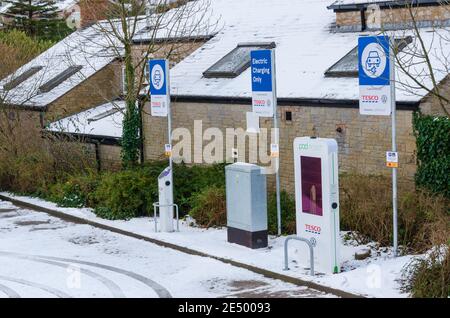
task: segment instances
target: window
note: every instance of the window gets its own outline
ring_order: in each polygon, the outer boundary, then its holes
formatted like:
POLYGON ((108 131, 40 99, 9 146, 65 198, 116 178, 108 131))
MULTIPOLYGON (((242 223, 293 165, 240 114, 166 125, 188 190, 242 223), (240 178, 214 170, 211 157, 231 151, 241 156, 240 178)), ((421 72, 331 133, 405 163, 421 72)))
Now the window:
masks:
POLYGON ((44 67, 40 66, 34 66, 36 67, 32 67, 18 76, 13 79, 9 82, 4 85, 2 89, 9 90, 10 90, 16 87, 38 72, 44 67))
POLYGON ((288 121, 292 121, 292 112, 290 111, 286 111, 285 114, 285 120, 288 121))
POLYGON ((76 73, 82 69, 82 66, 76 65, 78 66, 71 66, 56 76, 45 83, 39 87, 39 92, 44 93, 48 92, 62 83, 76 73))
POLYGON ((209 68, 202 75, 207 78, 233 78, 239 75, 250 66, 250 53, 252 50, 263 49, 269 49, 275 47, 275 42, 269 43, 246 43, 238 44, 238 46, 209 68))
POLYGON ((153 25, 149 25, 148 21, 147 24, 147 25, 142 29, 137 32, 136 31, 136 35, 140 35, 144 34, 149 33, 149 32, 154 30, 154 26, 153 25))
POLYGON ((92 117, 87 119, 88 124, 89 123, 97 121, 112 115, 120 111, 124 110, 124 108, 120 108, 114 107, 111 109, 96 115, 92 117))
MULTIPOLYGON (((324 72, 326 77, 358 77, 358 47, 356 46, 342 58, 328 69, 324 72)), ((394 44, 396 53, 401 52, 406 46, 412 42, 412 36, 407 36, 409 37, 395 39, 394 44)))

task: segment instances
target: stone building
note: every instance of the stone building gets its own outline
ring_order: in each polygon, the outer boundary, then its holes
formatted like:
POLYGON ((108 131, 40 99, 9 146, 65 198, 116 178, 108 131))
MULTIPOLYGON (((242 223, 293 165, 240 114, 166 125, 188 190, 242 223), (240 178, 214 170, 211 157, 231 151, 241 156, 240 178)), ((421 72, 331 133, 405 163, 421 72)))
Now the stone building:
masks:
MULTIPOLYGON (((122 93, 122 81, 121 60, 117 57, 102 33, 94 27, 89 27, 73 33, 5 78, 0 81, 0 143, 19 146, 31 143, 44 149, 48 146, 41 136, 41 130, 52 122, 60 119, 119 98, 122 93)), ((93 158, 95 154, 95 143, 87 143, 84 148, 88 150, 89 157, 93 158)), ((79 147, 75 145, 74 149, 79 147)))
MULTIPOLYGON (((329 7, 330 1, 278 0, 276 7, 271 0, 253 0, 244 2, 236 0, 214 0, 213 11, 220 15, 225 24, 222 30, 171 70, 172 123, 173 129, 182 128, 174 134, 174 147, 184 139, 178 136, 190 132, 188 140, 192 148, 191 153, 174 153, 175 160, 197 163, 211 163, 218 153, 208 153, 208 146, 214 138, 210 128, 217 128, 225 137, 229 128, 246 130, 246 113, 251 111, 250 49, 276 47, 276 71, 280 133, 281 187, 293 192, 294 179, 293 154, 293 139, 298 136, 314 136, 335 138, 339 145, 339 164, 341 171, 369 174, 391 174, 385 163, 385 152, 391 149, 391 116, 364 116, 359 114, 358 93, 358 67, 356 46, 359 35, 380 34, 367 31, 356 18, 345 24, 341 9, 352 2, 358 8, 373 1, 341 0, 329 7)), ((397 70, 397 141, 400 160, 399 170, 400 182, 412 180, 416 169, 415 146, 412 123, 413 112, 420 110, 426 113, 442 114, 442 110, 433 98, 424 90, 408 85, 410 77, 397 70)), ((151 117, 148 112, 143 114, 144 146, 144 160, 162 159, 167 138, 167 118, 151 117)), ((417 41, 411 29, 402 29, 402 33, 388 33, 404 45, 397 54, 401 58, 410 47, 417 47, 417 41)), ((240 145, 239 161, 249 161, 249 157, 258 158, 258 154, 249 152, 249 145, 255 136, 248 132, 246 146, 240 145)), ((427 24, 419 30, 425 45, 438 45, 432 41, 434 32, 439 32, 427 24)), ((229 160, 232 155, 226 143, 230 143, 237 147, 237 140, 227 140, 224 136, 221 159, 229 160)), ((447 72, 436 72, 435 77, 442 87, 447 88, 447 72)), ((260 118, 260 128, 269 128, 273 126, 272 118, 260 118)), ((424 64, 418 63, 413 67, 417 73, 426 72, 424 64)), ((440 48, 444 55, 448 55, 450 48, 446 42, 440 48)), ((446 10, 443 6, 432 10, 446 10)), ((424 84, 429 85, 429 79, 424 79, 424 84)), ((432 63, 439 62, 432 56, 432 63)), ((384 16, 391 13, 382 10, 384 16)), ((434 17, 446 16, 442 13, 434 17)))
MULTIPOLYGON (((121 66, 121 95, 119 99, 105 99, 80 110, 62 118, 51 122, 48 126, 47 130, 59 136, 74 138, 88 146, 95 155, 98 168, 108 170, 118 170, 121 166, 121 149, 122 123, 125 106, 123 98, 125 88, 123 82, 123 66, 121 66)), ((172 13, 175 9, 167 13, 169 22, 159 21, 160 30, 155 30, 153 21, 146 16, 138 16, 138 27, 133 39, 132 53, 136 67, 136 73, 137 82, 141 77, 140 69, 143 63, 152 58, 168 58, 172 67, 201 46, 212 37, 211 30, 201 27, 172 27, 171 24, 184 24, 191 14, 182 12, 177 16, 173 17, 172 13)), ((143 74, 144 82, 142 88, 145 93, 147 84, 146 79, 148 75, 143 74)), ((96 92, 93 86, 90 91, 94 97, 96 92)), ((101 84, 108 83, 105 79, 101 84)), ((116 97, 118 95, 110 95, 116 97)))
POLYGON ((116 100, 83 111, 59 120, 49 124, 47 130, 55 134, 77 140, 85 145, 95 157, 98 170, 119 170, 121 167, 121 150, 122 124, 125 107, 125 102, 122 100, 116 100))
POLYGON ((336 29, 342 32, 348 31, 353 32, 371 30, 384 30, 406 28, 411 27, 414 18, 416 24, 422 27, 431 27, 435 26, 442 27, 449 26, 450 22, 450 6, 447 1, 435 0, 337 0, 327 7, 336 13, 336 29))
POLYGON ((113 53, 100 31, 91 27, 73 33, 5 78, 0 81, 0 101, 3 113, 7 113, 10 119, 14 116, 28 119, 29 123, 28 128, 40 129, 50 122, 117 98, 122 93, 121 65, 120 61, 113 53))

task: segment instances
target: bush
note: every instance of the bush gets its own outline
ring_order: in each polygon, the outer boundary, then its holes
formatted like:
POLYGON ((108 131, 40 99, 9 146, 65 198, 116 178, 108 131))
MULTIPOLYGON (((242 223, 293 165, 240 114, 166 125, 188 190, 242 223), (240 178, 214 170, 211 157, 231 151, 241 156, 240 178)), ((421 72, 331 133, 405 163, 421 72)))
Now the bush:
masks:
POLYGON ((448 242, 447 245, 440 248, 435 248, 427 255, 423 258, 416 258, 405 267, 403 271, 403 281, 402 290, 411 294, 412 297, 429 298, 446 298, 450 297, 450 246, 448 242))
POLYGON ((94 206, 95 202, 95 192, 99 183, 99 174, 91 173, 87 175, 70 176, 66 182, 58 183, 51 186, 48 192, 41 195, 46 199, 54 202, 58 204, 58 206, 65 207, 74 207, 79 208, 87 206, 94 206))
POLYGON ((415 113, 413 119, 414 133, 416 137, 417 155, 417 159, 418 165, 415 179, 417 186, 425 188, 435 193, 440 193, 450 199, 450 119, 446 117, 426 116, 419 113, 415 113))
MULTIPOLYGON (((281 226, 282 234, 296 234, 296 218, 295 199, 293 195, 291 195, 284 191, 281 191, 280 195, 281 211, 281 226)), ((269 234, 277 235, 278 231, 277 226, 277 218, 276 197, 276 193, 272 193, 269 197, 268 208, 268 228, 269 234)))
POLYGON ((0 31, 0 55, 2 58, 2 64, 0 68, 0 77, 2 78, 9 74, 35 57, 52 46, 53 42, 50 41, 33 39, 24 32, 16 30, 11 30, 7 31, 0 31))
MULTIPOLYGON (((136 168, 113 173, 105 173, 101 175, 98 188, 95 193, 96 207, 95 211, 98 216, 110 219, 126 219, 137 216, 148 215, 153 213, 153 203, 158 201, 158 188, 157 179, 162 170, 168 165, 166 161, 155 161, 136 168)), ((174 164, 174 202, 179 205, 180 212, 180 216, 187 214, 192 208, 193 196, 208 187, 224 187, 225 182, 224 171, 224 165, 220 164, 209 166, 195 166, 189 167, 184 164, 174 164)))
POLYGON ((148 215, 147 209, 154 200, 152 196, 155 192, 154 188, 157 187, 155 179, 145 173, 140 169, 134 169, 111 173, 104 173, 101 178, 95 193, 96 206, 94 211, 98 216, 109 219, 129 219, 137 216, 148 215))
POLYGON ((208 166, 196 166, 188 167, 183 163, 174 165, 174 195, 176 203, 179 205, 181 215, 187 214, 192 208, 192 202, 191 197, 197 193, 208 187, 225 187, 225 164, 216 164, 208 166))
MULTIPOLYGON (((86 145, 69 141, 63 141, 55 139, 42 138, 40 131, 32 127, 23 124, 21 120, 10 123, 11 129, 0 130, 0 143, 2 146, 0 150, 0 189, 6 191, 12 191, 18 193, 32 195, 43 195, 48 194, 53 184, 65 182, 68 178, 84 173, 95 170, 95 162, 92 155, 88 150, 86 145)), ((4 125, 9 126, 6 122, 5 113, 0 112, 0 126, 4 125)))
POLYGON ((191 201, 192 208, 189 215, 195 219, 197 225, 208 228, 209 227, 216 227, 225 226, 227 221, 226 214, 226 192, 224 186, 214 186, 206 188, 192 196, 191 201))
POLYGON ((21 194, 34 193, 43 187, 54 182, 51 167, 51 157, 44 153, 37 151, 30 150, 30 153, 22 153, 15 157, 9 157, 6 152, 0 154, 0 190, 13 191, 21 194))
MULTIPOLYGON (((385 246, 391 245, 393 228, 392 221, 392 191, 390 178, 382 176, 365 176, 353 174, 343 174, 340 179, 340 222, 342 230, 358 231, 361 235, 357 239, 359 243, 365 243, 369 240, 374 240, 385 246)), ((398 236, 399 244, 408 247, 417 252, 422 252, 435 244, 443 243, 441 238, 449 238, 449 201, 441 195, 433 195, 426 191, 410 189, 406 185, 399 188, 398 211, 398 236)))

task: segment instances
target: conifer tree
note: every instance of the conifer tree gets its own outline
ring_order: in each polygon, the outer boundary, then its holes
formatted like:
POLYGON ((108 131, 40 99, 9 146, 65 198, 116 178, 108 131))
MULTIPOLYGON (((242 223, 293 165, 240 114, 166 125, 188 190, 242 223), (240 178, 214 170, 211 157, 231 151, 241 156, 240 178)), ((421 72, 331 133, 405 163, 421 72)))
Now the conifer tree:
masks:
POLYGON ((37 38, 48 40, 58 40, 70 33, 70 30, 63 19, 58 16, 58 9, 53 0, 9 0, 5 2, 11 3, 12 6, 10 7, 5 15, 9 18, 8 27, 24 31, 27 35, 37 38))

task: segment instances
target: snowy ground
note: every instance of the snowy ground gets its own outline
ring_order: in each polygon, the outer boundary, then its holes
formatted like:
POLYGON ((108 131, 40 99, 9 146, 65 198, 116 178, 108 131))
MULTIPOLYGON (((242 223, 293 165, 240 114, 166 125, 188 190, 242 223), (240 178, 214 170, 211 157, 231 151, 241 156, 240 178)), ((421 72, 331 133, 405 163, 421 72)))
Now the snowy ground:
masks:
MULTIPOLYGON (((358 245, 353 241, 342 239, 341 245, 342 269, 341 274, 328 274, 318 273, 313 277, 309 276, 309 269, 301 265, 307 262, 308 255, 299 255, 295 241, 290 246, 290 271, 283 271, 283 249, 284 237, 270 237, 268 248, 253 250, 234 244, 227 243, 226 229, 202 229, 189 226, 186 222, 180 222, 180 232, 168 233, 155 233, 153 220, 149 218, 138 218, 127 221, 112 221, 101 219, 95 216, 90 209, 61 208, 52 203, 35 198, 17 196, 16 199, 39 205, 73 215, 135 233, 199 251, 212 255, 233 260, 282 274, 287 275, 345 291, 370 297, 408 297, 400 292, 401 269, 410 261, 413 256, 393 257, 391 249, 377 247, 376 244, 358 245), (371 256, 364 260, 355 260, 354 256, 355 252, 367 248, 371 250, 371 256)), ((6 196, 12 196, 7 193, 0 193, 6 196)), ((341 237, 345 237, 344 231, 341 237)))
POLYGON ((261 275, 208 258, 190 255, 155 245, 151 243, 102 230, 91 226, 67 222, 44 213, 19 208, 8 202, 0 201, 0 297, 189 297, 333 297, 314 290, 263 277, 261 275))

